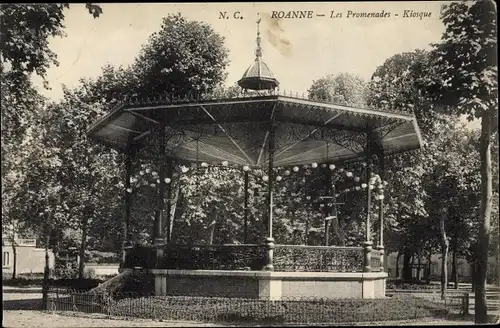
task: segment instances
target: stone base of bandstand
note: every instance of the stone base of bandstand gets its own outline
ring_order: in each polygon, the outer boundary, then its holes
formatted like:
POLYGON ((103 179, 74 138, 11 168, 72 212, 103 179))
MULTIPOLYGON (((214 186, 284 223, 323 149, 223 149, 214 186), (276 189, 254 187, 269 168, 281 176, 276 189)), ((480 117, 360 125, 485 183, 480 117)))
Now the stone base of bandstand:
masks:
POLYGON ((385 298, 387 273, 383 272, 338 273, 328 272, 286 272, 252 271, 200 270, 183 270, 153 269, 149 271, 154 275, 155 285, 155 292, 156 296, 171 295, 229 297, 234 297, 277 300, 290 298, 359 298, 368 299, 385 298))

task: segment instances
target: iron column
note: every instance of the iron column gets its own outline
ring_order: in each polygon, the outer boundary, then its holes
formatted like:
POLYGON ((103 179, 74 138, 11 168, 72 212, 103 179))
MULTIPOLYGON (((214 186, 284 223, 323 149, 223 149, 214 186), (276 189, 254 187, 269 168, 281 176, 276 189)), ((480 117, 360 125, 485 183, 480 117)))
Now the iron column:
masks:
POLYGON ((367 185, 366 190, 367 194, 366 215, 366 240, 364 243, 364 272, 371 272, 371 253, 372 249, 371 232, 370 220, 371 200, 371 186, 370 181, 372 172, 371 169, 372 164, 371 157, 371 137, 372 137, 369 133, 367 136, 366 163, 366 183, 367 185))
POLYGON ((166 240, 168 246, 170 244, 171 236, 171 220, 172 198, 172 183, 173 167, 173 163, 171 159, 167 159, 167 176, 170 182, 167 185, 167 203, 166 224, 166 240))
MULTIPOLYGON (((384 222, 384 197, 380 198, 379 209, 380 228, 379 233, 379 243, 377 249, 380 255, 380 270, 384 272, 384 246, 383 242, 384 222)), ((383 184, 385 180, 385 160, 383 150, 379 150, 379 156, 380 176, 383 184)))
POLYGON ((244 233, 243 240, 245 245, 248 241, 248 208, 249 194, 248 190, 249 186, 249 173, 248 171, 244 171, 244 233))
POLYGON ((135 149, 129 148, 125 155, 125 167, 126 171, 125 178, 124 212, 123 229, 123 244, 122 263, 122 268, 126 265, 126 261, 128 250, 132 247, 131 242, 130 234, 130 230, 129 223, 130 225, 131 208, 132 198, 131 179, 133 167, 133 162, 135 155, 135 149))
POLYGON ((275 140, 275 127, 274 116, 275 108, 273 108, 270 125, 268 147, 269 158, 268 175, 268 237, 266 238, 267 254, 267 263, 263 270, 274 271, 273 260, 273 256, 274 242, 272 230, 273 228, 273 187, 274 179, 273 166, 274 162, 275 140))

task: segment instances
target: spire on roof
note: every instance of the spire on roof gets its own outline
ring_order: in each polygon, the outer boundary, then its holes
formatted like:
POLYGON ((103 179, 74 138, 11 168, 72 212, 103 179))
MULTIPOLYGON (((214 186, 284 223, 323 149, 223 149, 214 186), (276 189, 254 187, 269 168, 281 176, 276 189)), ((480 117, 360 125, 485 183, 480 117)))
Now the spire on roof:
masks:
POLYGON ((245 72, 242 77, 238 82, 240 87, 246 90, 274 90, 279 84, 277 80, 274 77, 268 66, 264 62, 262 59, 262 52, 260 32, 260 28, 261 18, 259 17, 257 21, 257 37, 256 39, 257 47, 255 51, 256 57, 255 61, 245 72))
POLYGON ((256 52, 255 53, 257 58, 263 57, 262 56, 261 40, 260 33, 260 26, 261 18, 259 17, 257 21, 257 36, 256 40, 257 44, 256 52))

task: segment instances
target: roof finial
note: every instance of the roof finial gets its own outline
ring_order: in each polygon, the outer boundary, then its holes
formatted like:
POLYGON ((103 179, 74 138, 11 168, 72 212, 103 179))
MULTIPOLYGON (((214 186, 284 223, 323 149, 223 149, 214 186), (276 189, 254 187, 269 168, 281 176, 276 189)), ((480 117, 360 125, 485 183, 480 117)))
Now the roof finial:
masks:
POLYGON ((256 56, 258 58, 262 57, 261 39, 260 36, 260 25, 261 19, 259 13, 258 15, 259 17, 257 21, 257 36, 256 41, 257 41, 256 56))

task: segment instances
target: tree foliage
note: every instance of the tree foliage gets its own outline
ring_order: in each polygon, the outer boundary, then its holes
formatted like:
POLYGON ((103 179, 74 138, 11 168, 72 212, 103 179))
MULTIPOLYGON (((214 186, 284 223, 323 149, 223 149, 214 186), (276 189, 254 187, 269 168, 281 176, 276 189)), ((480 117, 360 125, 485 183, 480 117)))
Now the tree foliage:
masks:
MULTIPOLYGON (((179 96, 190 94, 194 96, 210 92, 217 87, 224 77, 224 69, 227 62, 227 51, 224 47, 222 38, 206 24, 193 21, 188 21, 179 15, 169 15, 165 19, 159 32, 153 34, 144 46, 133 64, 126 68, 109 65, 104 66, 101 75, 95 79, 81 78, 79 86, 71 90, 64 88, 64 100, 56 106, 59 116, 56 122, 59 129, 60 157, 63 162, 61 171, 65 176, 63 183, 71 190, 72 213, 77 223, 77 230, 84 228, 93 234, 91 239, 93 245, 100 245, 99 240, 111 246, 119 246, 123 239, 122 228, 122 197, 125 193, 123 181, 123 157, 89 140, 85 133, 95 119, 111 109, 121 95, 127 94, 142 97, 165 92, 172 92, 179 96), (110 236, 109 230, 117 232, 110 236)), ((132 224, 133 235, 138 236, 137 241, 141 243, 148 242, 153 228, 153 219, 156 208, 157 178, 151 172, 158 174, 157 162, 144 163, 136 162, 135 169, 133 199, 134 206, 132 224), (149 167, 150 174, 138 174, 144 171, 144 167, 149 167)), ((111 249, 100 249, 107 252, 111 249)))
POLYGON ((491 220, 493 191, 492 186, 491 151, 492 137, 498 129, 498 88, 496 6, 494 2, 487 0, 481 0, 470 3, 452 3, 444 7, 441 18, 446 27, 439 44, 435 45, 433 52, 433 74, 429 77, 427 91, 435 101, 443 105, 438 109, 456 115, 466 115, 469 120, 476 118, 481 119, 481 134, 479 138, 479 147, 481 178, 481 206, 479 212, 479 232, 476 253, 477 274, 475 276, 475 318, 477 323, 485 323, 487 319, 486 292, 486 276, 488 264, 488 253, 491 235, 491 220))
POLYGON ((432 66, 434 71, 429 77, 428 85, 429 93, 435 100, 444 105, 441 109, 453 114, 466 115, 469 120, 483 117, 487 115, 492 121, 497 122, 498 86, 496 6, 493 1, 481 0, 470 3, 465 2, 451 3, 445 7, 441 18, 446 28, 440 43, 434 45, 432 66))
POLYGON ((367 102, 369 107, 374 108, 388 109, 402 112, 415 114, 420 127, 422 128, 424 137, 432 137, 430 133, 437 120, 445 119, 436 114, 433 108, 435 105, 431 98, 427 96, 422 84, 429 77, 430 55, 427 51, 420 50, 416 50, 412 52, 407 52, 395 55, 386 60, 383 64, 376 69, 368 85, 368 91, 367 102))
POLYGON ((314 81, 308 91, 309 98, 322 100, 341 105, 349 105, 353 106, 364 107, 366 103, 366 93, 367 91, 365 82, 362 78, 352 74, 346 73, 340 73, 336 75, 331 74, 314 81))
MULTIPOLYGON (((28 74, 35 73, 41 77, 45 77, 48 68, 52 65, 58 65, 57 56, 49 47, 49 37, 64 37, 64 19, 65 15, 64 10, 69 8, 69 3, 61 3, 59 4, 6 4, 1 6, 0 13, 1 28, 0 29, 0 38, 2 45, 0 52, 2 58, 2 62, 8 63, 13 71, 19 73, 28 74)), ((87 2, 86 7, 91 15, 96 19, 102 12, 102 8, 96 5, 87 2)))

